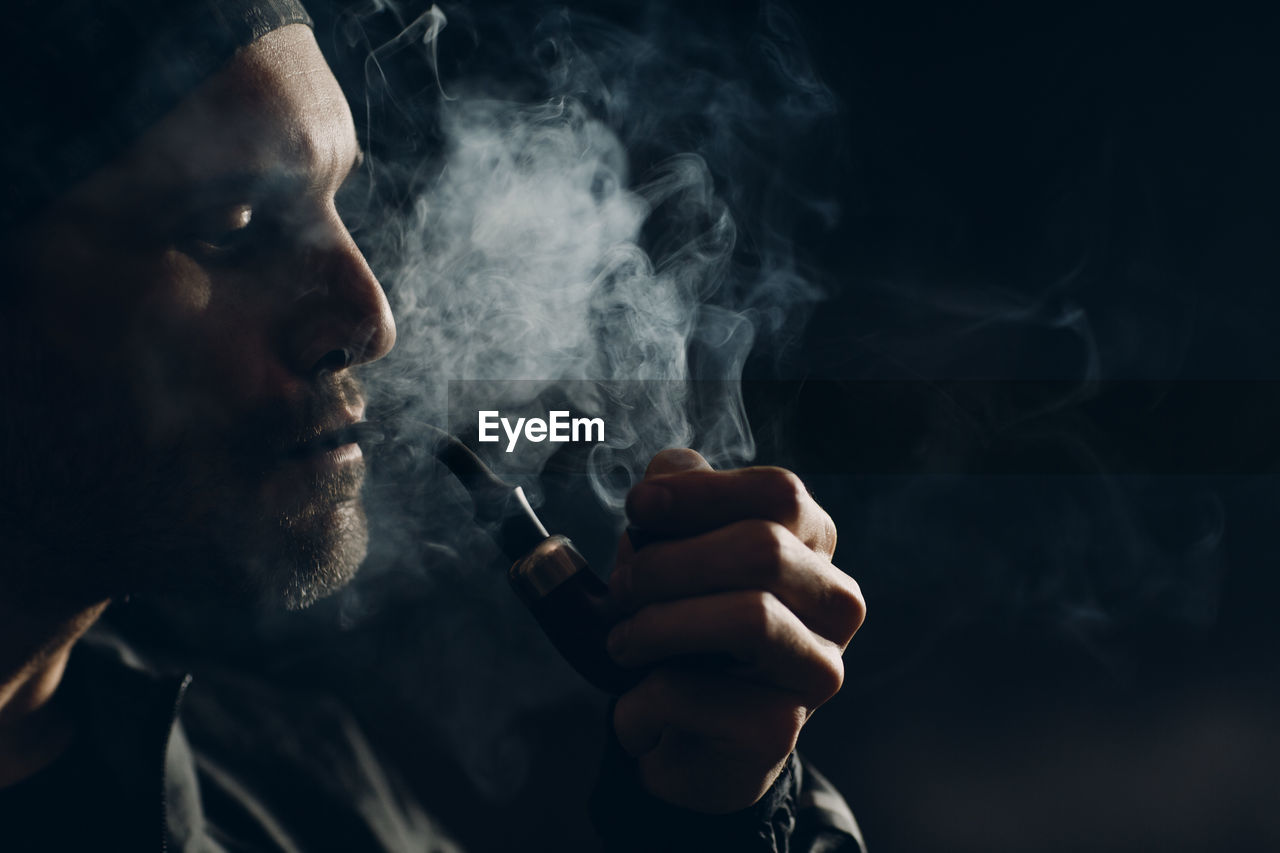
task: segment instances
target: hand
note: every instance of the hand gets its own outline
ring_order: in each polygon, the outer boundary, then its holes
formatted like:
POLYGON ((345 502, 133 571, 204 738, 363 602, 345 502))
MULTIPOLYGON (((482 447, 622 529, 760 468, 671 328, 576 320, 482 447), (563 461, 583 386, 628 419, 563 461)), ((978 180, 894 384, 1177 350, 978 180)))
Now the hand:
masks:
POLYGON ((609 653, 623 666, 653 666, 651 673, 618 700, 612 722, 621 745, 638 763, 642 783, 651 794, 672 804, 704 812, 725 813, 752 806, 775 782, 811 713, 840 690, 844 674, 842 654, 866 615, 859 585, 830 563, 836 542, 835 526, 793 473, 779 468, 757 467, 717 473, 691 449, 659 452, 627 500, 631 524, 667 538, 634 552, 625 534, 619 544, 617 567, 610 579, 611 593, 629 615, 609 634, 609 653))

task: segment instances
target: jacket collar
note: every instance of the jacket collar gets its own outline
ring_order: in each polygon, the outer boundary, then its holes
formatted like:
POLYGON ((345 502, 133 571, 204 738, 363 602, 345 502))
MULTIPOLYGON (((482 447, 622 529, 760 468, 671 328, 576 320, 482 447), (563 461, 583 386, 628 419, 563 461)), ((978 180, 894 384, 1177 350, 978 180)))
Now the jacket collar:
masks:
POLYGON ((97 626, 76 645, 68 670, 68 688, 76 694, 74 704, 80 711, 80 736, 106 767, 126 798, 131 813, 127 825, 136 828, 136 849, 184 849, 195 842, 203 823, 192 755, 178 720, 182 699, 191 681, 190 674, 163 670, 142 659, 116 635, 97 626))

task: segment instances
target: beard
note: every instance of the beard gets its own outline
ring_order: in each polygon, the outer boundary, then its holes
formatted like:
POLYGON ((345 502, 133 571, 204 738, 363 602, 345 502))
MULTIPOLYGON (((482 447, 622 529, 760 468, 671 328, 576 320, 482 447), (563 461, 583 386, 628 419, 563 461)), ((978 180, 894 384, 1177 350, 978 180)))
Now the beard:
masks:
POLYGON ((362 399, 358 382, 346 372, 316 378, 299 397, 229 414, 200 394, 164 393, 162 383, 139 384, 137 374, 116 380, 84 376, 44 348, 25 349, 0 379, 0 390, 17 413, 0 423, 0 461, 8 481, 0 498, 0 529, 10 542, 9 587, 92 601, 132 594, 150 594, 190 604, 300 609, 347 584, 367 554, 368 525, 360 494, 365 472, 362 458, 334 466, 299 461, 289 450, 315 437, 332 416, 362 399))

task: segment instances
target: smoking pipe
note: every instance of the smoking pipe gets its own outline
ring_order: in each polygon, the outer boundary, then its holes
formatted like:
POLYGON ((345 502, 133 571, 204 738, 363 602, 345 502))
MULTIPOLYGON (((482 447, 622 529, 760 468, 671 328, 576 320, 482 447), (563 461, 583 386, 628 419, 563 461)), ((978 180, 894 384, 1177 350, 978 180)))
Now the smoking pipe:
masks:
POLYGON ((457 477, 473 498, 478 521, 489 522, 496 545, 514 562, 508 573, 509 582, 558 651, 587 681, 602 690, 618 696, 637 683, 646 670, 619 667, 606 653, 606 637, 621 615, 610 600, 607 587, 589 567, 586 560, 567 537, 549 534, 529 503, 521 487, 511 485, 498 478, 469 448, 454 436, 438 430, 435 456, 457 477))

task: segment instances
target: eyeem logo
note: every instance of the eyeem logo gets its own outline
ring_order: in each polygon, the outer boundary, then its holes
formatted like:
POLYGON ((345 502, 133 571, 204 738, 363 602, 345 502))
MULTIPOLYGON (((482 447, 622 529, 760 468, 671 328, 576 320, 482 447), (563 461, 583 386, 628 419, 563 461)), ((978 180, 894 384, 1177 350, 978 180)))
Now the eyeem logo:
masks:
POLYGON ((512 453, 522 434, 527 441, 538 443, 545 440, 553 443, 604 442, 604 422, 602 418, 571 418, 568 410, 554 410, 549 412, 547 421, 541 418, 517 418, 514 425, 497 410, 482 410, 478 412, 479 441, 483 443, 495 443, 502 440, 497 431, 500 425, 508 440, 505 452, 512 453))

